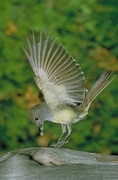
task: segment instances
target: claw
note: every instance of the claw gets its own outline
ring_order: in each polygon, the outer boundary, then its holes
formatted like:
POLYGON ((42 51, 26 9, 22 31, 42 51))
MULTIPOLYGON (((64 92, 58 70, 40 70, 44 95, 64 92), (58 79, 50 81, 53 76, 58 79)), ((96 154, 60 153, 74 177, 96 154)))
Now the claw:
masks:
POLYGON ((50 145, 50 147, 57 148, 59 148, 63 146, 63 145, 68 143, 68 141, 60 141, 62 142, 58 142, 55 144, 50 145))

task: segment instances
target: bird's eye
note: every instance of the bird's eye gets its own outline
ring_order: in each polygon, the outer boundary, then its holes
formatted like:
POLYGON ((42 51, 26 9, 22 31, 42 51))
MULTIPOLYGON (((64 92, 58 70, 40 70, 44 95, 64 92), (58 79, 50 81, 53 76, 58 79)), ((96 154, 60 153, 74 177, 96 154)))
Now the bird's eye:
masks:
POLYGON ((38 117, 36 117, 35 119, 37 122, 38 118, 38 117))

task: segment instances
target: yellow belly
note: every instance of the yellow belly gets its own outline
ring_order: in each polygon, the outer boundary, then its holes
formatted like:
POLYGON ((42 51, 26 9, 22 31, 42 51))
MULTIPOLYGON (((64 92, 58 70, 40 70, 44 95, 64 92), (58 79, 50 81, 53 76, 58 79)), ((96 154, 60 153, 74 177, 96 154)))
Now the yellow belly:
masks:
POLYGON ((64 123, 62 124, 69 122, 70 120, 70 122, 77 117, 77 115, 74 109, 70 108, 65 108, 67 109, 60 110, 54 113, 53 120, 53 122, 58 123, 64 123))

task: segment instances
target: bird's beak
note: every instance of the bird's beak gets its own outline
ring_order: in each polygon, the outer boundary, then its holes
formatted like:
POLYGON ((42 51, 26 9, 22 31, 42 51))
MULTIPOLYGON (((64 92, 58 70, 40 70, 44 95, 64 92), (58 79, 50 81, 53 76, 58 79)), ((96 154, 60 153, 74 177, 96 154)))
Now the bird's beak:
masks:
POLYGON ((43 125, 44 124, 40 123, 38 128, 39 130, 40 135, 43 136, 44 135, 43 128, 44 130, 43 126, 43 125))

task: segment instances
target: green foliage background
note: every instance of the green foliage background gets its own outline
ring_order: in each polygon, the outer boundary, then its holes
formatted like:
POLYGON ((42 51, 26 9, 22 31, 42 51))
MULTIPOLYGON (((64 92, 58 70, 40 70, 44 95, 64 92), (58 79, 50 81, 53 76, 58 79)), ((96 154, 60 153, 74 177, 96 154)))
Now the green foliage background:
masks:
MULTIPOLYGON (((0 147, 1 153, 20 148, 25 148, 35 146, 48 146, 51 142, 55 142, 59 137, 61 133, 61 125, 48 122, 45 123, 45 135, 42 137, 39 136, 38 130, 30 121, 28 114, 28 108, 33 105, 39 103, 38 94, 39 96, 39 91, 34 82, 33 78, 33 74, 26 57, 22 49, 22 45, 25 41, 25 36, 26 32, 33 30, 39 31, 43 29, 48 32, 50 32, 53 38, 58 37, 58 41, 63 43, 66 48, 81 66, 85 73, 86 81, 86 87, 89 89, 105 69, 111 68, 117 72, 118 70, 118 13, 118 2, 115 0, 91 0, 87 1, 83 0, 70 0, 66 1, 62 0, 26 0, 22 1, 18 0, 8 0, 0 2, 0 147)), ((93 103, 90 109, 90 113, 85 120, 77 123, 72 126, 72 134, 70 138, 70 141, 65 147, 79 150, 112 154, 118 154, 118 77, 112 83, 93 103)))

